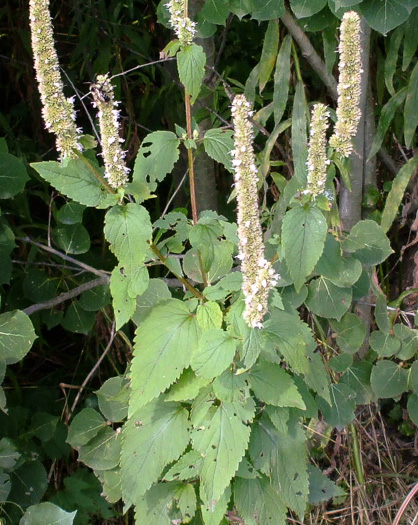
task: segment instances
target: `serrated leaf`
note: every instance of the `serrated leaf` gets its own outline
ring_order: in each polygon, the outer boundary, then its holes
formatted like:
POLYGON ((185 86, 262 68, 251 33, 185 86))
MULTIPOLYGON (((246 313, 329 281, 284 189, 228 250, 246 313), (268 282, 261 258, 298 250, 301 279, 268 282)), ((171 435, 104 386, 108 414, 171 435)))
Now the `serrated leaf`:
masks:
POLYGON ((326 370, 320 354, 312 352, 308 352, 309 368, 308 372, 304 374, 305 382, 308 387, 320 395, 323 399, 329 403, 331 403, 329 392, 329 383, 330 381, 329 376, 326 370))
POLYGON ((7 364, 14 364, 21 360, 29 351, 34 341, 37 337, 30 319, 25 313, 19 310, 8 312, 0 314, 0 361, 3 361, 7 364))
POLYGON ((323 400, 318 398, 317 401, 320 409, 326 422, 332 426, 340 430, 353 421, 356 404, 355 397, 356 397, 355 393, 348 385, 341 383, 331 385, 330 390, 331 406, 323 400))
POLYGON ((219 375, 232 363, 235 353, 237 345, 236 340, 223 330, 214 328, 207 331, 202 334, 196 348, 192 350, 191 362, 191 366, 198 376, 201 376, 207 379, 211 379, 219 375))
POLYGON ((371 375, 371 386, 375 394, 380 398, 394 398, 400 395, 407 389, 408 383, 407 371, 392 361, 386 360, 380 361, 373 367, 371 375))
MULTIPOLYGON (((406 188, 411 177, 414 173, 418 164, 418 155, 416 155, 405 164, 402 167, 396 175, 392 183, 392 186, 386 199, 381 221, 381 227, 386 233, 390 228, 397 216, 399 207, 402 201, 406 188)), ((405 119, 407 112, 405 107, 405 109, 405 119)), ((410 112, 415 112, 411 108, 410 112)), ((418 67, 417 69, 417 75, 418 77, 418 67)), ((418 92, 418 85, 417 87, 417 94, 418 92)), ((414 106, 416 109, 417 105, 414 106)))
POLYGON ((218 501, 229 484, 238 467, 247 447, 250 434, 250 429, 245 423, 253 417, 255 408, 253 404, 246 407, 238 403, 223 402, 217 407, 213 407, 202 425, 195 429, 192 433, 192 440, 194 448, 203 455, 203 461, 201 475, 201 487, 205 501, 218 501))
POLYGON ((33 505, 26 509, 25 513, 20 520, 19 525, 72 525, 78 511, 70 512, 66 512, 55 504, 48 502, 44 502, 36 505, 33 505))
POLYGON ((134 356, 131 367, 131 395, 129 413, 131 415, 171 385, 180 375, 184 368, 189 367, 192 349, 197 346, 200 329, 197 324, 195 317, 191 315, 186 305, 178 300, 172 299, 162 304, 156 306, 136 331, 134 356))
POLYGON ((223 315, 220 307, 218 303, 211 301, 207 301, 207 302, 198 306, 196 313, 196 318, 199 325, 203 332, 212 329, 220 329, 222 325, 223 315))
POLYGON ((193 449, 185 453, 169 470, 165 475, 163 480, 172 481, 186 481, 194 479, 198 477, 201 469, 203 459, 201 454, 193 449))
POLYGON ((335 321, 331 321, 331 325, 336 334, 337 343, 341 351, 353 354, 360 348, 366 336, 366 327, 363 321, 356 315, 352 313, 348 313, 343 316, 339 322, 335 321))
POLYGON ((284 1, 282 0, 258 0, 254 3, 254 7, 251 12, 251 17, 256 20, 260 22, 261 21, 273 20, 278 18, 284 14, 285 10, 284 1))
POLYGON ((401 0, 366 0, 361 3, 360 9, 370 27, 375 30, 385 35, 391 30, 403 23, 409 17, 409 12, 407 8, 401 0))
POLYGON ((320 11, 324 8, 327 3, 327 0, 290 0, 290 5, 297 19, 298 18, 304 18, 309 17, 320 11))
POLYGON ((262 525, 267 523, 270 525, 286 525, 287 521, 286 516, 286 507, 280 495, 273 488, 267 479, 249 479, 237 478, 234 484, 234 501, 240 515, 245 521, 245 525, 262 525))
POLYGON ((259 329, 253 328, 249 328, 247 334, 242 343, 241 357, 243 361, 244 366, 248 369, 252 367, 257 360, 264 346, 263 333, 259 329))
POLYGON ((25 165, 21 159, 6 152, 0 152, 0 199, 8 199, 13 197, 22 191, 27 180, 29 179, 25 165))
POLYGON ((118 194, 110 194, 85 163, 80 160, 70 160, 65 163, 61 163, 52 161, 33 163, 31 165, 42 177, 61 193, 77 202, 86 206, 106 207, 117 203, 118 198, 118 194))
POLYGON ((112 272, 110 280, 110 290, 112 297, 112 302, 116 323, 116 329, 118 329, 131 319, 135 311, 136 305, 136 300, 129 294, 130 280, 128 275, 124 271, 123 267, 117 265, 112 272))
POLYGON ((96 436, 91 439, 87 444, 81 446, 79 450, 79 461, 83 462, 94 470, 110 470, 119 465, 121 449, 121 443, 120 434, 111 429, 111 428, 107 426, 98 432, 96 436))
POLYGON ((268 24, 264 39, 259 66, 259 92, 261 93, 269 80, 275 64, 279 41, 279 28, 277 20, 270 20, 268 24))
POLYGON ((284 255, 291 277, 293 278, 296 291, 299 291, 303 285, 307 276, 312 272, 323 250, 327 232, 327 223, 321 211, 316 208, 295 207, 287 212, 284 218, 282 228, 282 239, 284 251, 284 255))
POLYGON ((126 506, 137 503, 153 483, 158 480, 164 467, 169 463, 177 459, 184 450, 189 440, 188 421, 187 412, 178 403, 166 402, 162 397, 149 403, 135 412, 132 417, 124 426, 122 432, 121 475, 123 499, 126 506))
POLYGON ((371 266, 378 264, 384 261, 393 251, 390 246, 390 243, 382 227, 372 220, 362 220, 354 225, 345 241, 343 246, 345 251, 351 253, 355 253, 355 255, 364 265, 371 266))
POLYGON ((95 410, 91 408, 85 408, 75 416, 71 424, 66 441, 74 448, 78 448, 86 444, 97 435, 99 431, 105 427, 106 423, 102 416, 95 410))
POLYGON ((210 502, 202 502, 201 509, 202 518, 203 518, 204 525, 219 525, 223 523, 226 514, 229 501, 231 497, 231 488, 232 487, 228 486, 220 498, 216 503, 210 502))
POLYGON ((198 394, 200 390, 210 382, 210 380, 203 377, 199 377, 188 367, 181 375, 174 385, 173 384, 166 396, 166 401, 189 401, 194 399, 198 394))
POLYGON ((289 86, 291 69, 290 68, 290 58, 292 38, 289 34, 283 40, 278 54, 275 68, 274 79, 273 105, 274 107, 274 120, 276 125, 279 124, 282 119, 288 99, 289 86))
POLYGON ((335 497, 340 497, 345 495, 345 491, 334 483, 327 477, 316 467, 312 465, 308 465, 309 479, 309 503, 316 504, 329 500, 335 497))
POLYGON ((10 493, 11 487, 10 476, 4 472, 0 472, 0 502, 1 504, 5 503, 8 499, 10 493))
POLYGON ((193 105, 200 91, 205 71, 206 56, 202 47, 192 43, 190 46, 186 46, 177 53, 177 63, 180 80, 187 90, 191 98, 191 103, 193 105))
POLYGON ((179 147, 180 141, 173 132, 165 131, 156 131, 146 136, 143 141, 137 155, 133 173, 133 182, 141 182, 147 184, 151 192, 156 190, 157 185, 157 181, 162 181, 168 173, 171 173, 175 163, 179 157, 179 147))
POLYGON ((258 399, 263 402, 280 407, 295 407, 304 410, 306 407, 291 376, 277 364, 264 361, 260 361, 251 369, 248 375, 251 387, 258 399))
POLYGON ((311 281, 308 288, 308 295, 305 303, 312 312, 322 317, 329 318, 333 318, 340 320, 350 307, 352 298, 352 288, 342 288, 335 286, 332 282, 321 277, 311 281))
POLYGON ((158 303, 163 302, 171 298, 171 293, 166 283, 160 279, 150 279, 149 284, 144 293, 137 297, 136 302, 136 309, 132 319, 137 326, 141 323, 158 303))
POLYGON ((206 153, 217 162, 223 164, 227 170, 231 172, 233 171, 232 164, 232 155, 229 153, 234 149, 233 132, 229 130, 225 130, 218 128, 207 130, 203 139, 203 143, 206 153))

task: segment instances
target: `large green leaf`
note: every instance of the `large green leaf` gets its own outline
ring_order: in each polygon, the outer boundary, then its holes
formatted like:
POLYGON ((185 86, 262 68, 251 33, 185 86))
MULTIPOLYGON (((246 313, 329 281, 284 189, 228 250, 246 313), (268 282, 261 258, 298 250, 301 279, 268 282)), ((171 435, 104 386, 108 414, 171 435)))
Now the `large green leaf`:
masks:
POLYGON ((250 384, 252 389, 259 400, 265 403, 280 407, 295 407, 304 410, 306 407, 298 390, 290 374, 285 371, 277 363, 269 363, 265 361, 260 361, 251 369, 248 375, 250 384))
POLYGON ((351 389, 355 394, 354 398, 357 405, 367 404, 376 401, 376 396, 373 391, 370 384, 370 378, 373 366, 371 362, 367 361, 355 361, 343 374, 340 379, 339 385, 344 384, 351 388, 351 389))
POLYGON ((261 525, 265 524, 274 525, 286 525, 286 507, 281 496, 274 489, 266 478, 256 479, 245 479, 238 477, 234 484, 234 501, 240 515, 245 521, 245 525, 261 525))
POLYGON ((327 232, 327 223, 321 211, 317 208, 313 208, 298 206, 288 211, 284 218, 282 228, 282 238, 285 260, 291 276, 293 278, 296 291, 299 291, 303 285, 307 276, 312 272, 323 251, 325 241, 327 232))
POLYGON ((214 328, 202 334, 199 340, 199 343, 196 348, 192 349, 191 361, 191 365, 196 374, 207 379, 211 379, 219 375, 232 363, 237 347, 237 341, 222 329, 214 328))
POLYGON ((91 408, 85 408, 75 416, 72 422, 68 433, 67 442, 74 448, 78 448, 86 444, 98 434, 100 430, 106 427, 106 422, 100 413, 91 408))
POLYGON ((129 414, 131 415, 171 385, 180 375, 184 368, 189 367, 192 350, 197 346, 200 330, 194 317, 183 302, 173 299, 156 306, 136 331, 134 358, 131 367, 131 396, 129 408, 129 414))
POLYGON ((146 136, 143 141, 137 155, 133 173, 133 181, 147 184, 150 191, 154 191, 157 186, 157 181, 162 181, 167 174, 171 172, 175 163, 179 157, 179 147, 180 141, 173 132, 165 131, 156 131, 146 136))
POLYGON ((382 227, 372 220, 362 220, 355 224, 345 241, 343 246, 345 251, 351 253, 355 253, 355 257, 361 261, 364 265, 371 266, 378 264, 384 261, 393 251, 390 246, 390 243, 382 227))
POLYGON ((385 35, 391 30, 403 23, 409 17, 409 11, 403 0, 366 0, 361 3, 360 9, 371 28, 385 35))
POLYGON ((332 282, 327 279, 321 277, 311 281, 308 288, 308 295, 306 300, 306 304, 311 311, 317 315, 327 318, 334 318, 338 320, 347 312, 351 304, 352 296, 352 288, 342 288, 335 286, 332 282))
POLYGON ((180 80, 187 90, 191 98, 191 103, 194 103, 200 91, 205 71, 206 56, 202 47, 195 44, 192 44, 183 48, 177 55, 177 63, 180 80))
POLYGON ((7 312, 0 314, 0 361, 3 361, 7 364, 13 364, 21 360, 28 352, 37 336, 36 335, 31 320, 26 314, 18 310, 7 312))
POLYGON ((250 429, 245 422, 252 420, 255 408, 253 403, 246 404, 223 402, 219 406, 211 408, 203 421, 192 433, 193 447, 202 454, 203 458, 201 477, 201 489, 204 501, 211 501, 215 504, 225 491, 237 469, 247 447, 250 434, 250 429))
POLYGON ((30 506, 20 520, 18 525, 72 525, 78 511, 70 512, 66 512, 55 504, 48 502, 44 502, 39 504, 30 506))
POLYGON ((132 319, 138 325, 141 323, 158 303, 163 302, 171 298, 171 293, 166 283, 160 279, 149 279, 149 285, 143 294, 137 297, 136 304, 136 309, 132 319))
POLYGON ((186 447, 189 440, 188 420, 186 411, 179 403, 167 402, 161 397, 136 411, 128 422, 124 425, 122 434, 121 473, 123 500, 128 507, 132 504, 137 504, 150 486, 158 480, 165 466, 179 457, 186 447))
POLYGON ((95 437, 91 439, 88 443, 80 447, 79 452, 79 461, 81 461, 94 470, 98 470, 103 471, 112 469, 119 465, 121 449, 121 443, 120 434, 107 426, 100 430, 95 437))
POLYGON ((81 224, 73 224, 71 225, 63 225, 53 230, 53 238, 58 247, 66 253, 75 254, 80 254, 88 252, 91 245, 90 236, 86 228, 81 224))
POLYGON ((56 189, 63 194, 77 202, 87 206, 106 207, 116 203, 118 199, 117 194, 109 194, 102 183, 96 177, 92 170, 82 160, 70 160, 65 163, 61 163, 52 161, 33 163, 31 165, 40 175, 56 189))
POLYGON ((264 39, 262 51, 259 66, 259 92, 261 93, 269 80, 275 64, 279 41, 279 28, 277 20, 270 20, 268 24, 264 39))
POLYGON ((396 336, 389 333, 385 333, 379 330, 375 330, 377 331, 373 331, 370 337, 370 347, 381 357, 390 357, 396 354, 400 349, 401 345, 401 341, 396 336))
POLYGON ((362 271, 362 266, 359 260, 352 256, 346 257, 342 256, 340 243, 330 234, 328 234, 323 252, 315 268, 315 272, 328 279, 337 286, 342 287, 351 287, 360 278, 362 271))
POLYGON ((202 9, 201 14, 204 20, 213 24, 225 25, 225 21, 229 14, 229 9, 224 0, 206 0, 204 4, 202 9))
POLYGON ((297 18, 309 17, 316 13, 317 13, 323 9, 327 3, 327 0, 290 0, 290 3, 292 10, 297 18))
POLYGON ((283 15, 285 11, 284 0, 257 0, 251 12, 252 18, 259 21, 273 20, 278 18, 283 15))
MULTIPOLYGON (((387 197, 382 215, 381 226, 384 232, 387 232, 390 228, 398 213, 399 207, 402 201, 403 196, 409 181, 415 170, 418 164, 418 155, 416 155, 406 163, 402 167, 396 175, 394 179, 389 193, 387 197)), ((415 114, 415 109, 408 110, 414 114, 415 114)), ((407 113, 405 107, 405 119, 407 113)), ((416 109, 418 102, 414 106, 416 109)), ((418 85, 417 87, 417 94, 418 92, 418 85)))
POLYGON ((25 165, 22 160, 8 153, 0 153, 0 199, 7 199, 13 197, 22 191, 26 182, 29 178, 26 169, 25 165))
POLYGON ((197 478, 200 472, 203 459, 201 454, 193 449, 191 449, 182 456, 168 471, 164 476, 164 480, 169 481, 186 481, 191 480, 197 478))
POLYGON ((371 386, 376 395, 381 398, 392 398, 400 396, 407 388, 408 384, 408 378, 407 371, 392 361, 386 360, 379 361, 373 368, 371 375, 371 386))
POLYGON ((330 395, 332 404, 330 405, 318 397, 317 402, 326 422, 340 430, 350 423, 354 417, 354 412, 356 405, 355 396, 356 398, 355 392, 346 384, 339 383, 331 386, 330 391, 330 395))
POLYGON ((232 171, 232 157, 230 153, 234 148, 234 144, 232 136, 233 135, 232 131, 217 128, 206 131, 203 140, 203 144, 206 152, 211 158, 220 163, 223 164, 228 171, 232 171))

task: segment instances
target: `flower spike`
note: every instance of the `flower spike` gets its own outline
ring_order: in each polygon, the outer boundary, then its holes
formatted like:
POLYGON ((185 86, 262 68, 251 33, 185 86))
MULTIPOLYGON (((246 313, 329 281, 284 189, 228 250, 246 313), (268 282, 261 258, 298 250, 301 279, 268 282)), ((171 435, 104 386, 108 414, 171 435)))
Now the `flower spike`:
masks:
POLYGON ((327 107, 323 104, 314 104, 312 115, 310 130, 310 139, 308 149, 308 157, 307 164, 308 172, 306 193, 316 197, 324 192, 327 173, 327 165, 331 162, 327 159, 326 150, 326 131, 328 127, 328 122, 329 112, 327 107))

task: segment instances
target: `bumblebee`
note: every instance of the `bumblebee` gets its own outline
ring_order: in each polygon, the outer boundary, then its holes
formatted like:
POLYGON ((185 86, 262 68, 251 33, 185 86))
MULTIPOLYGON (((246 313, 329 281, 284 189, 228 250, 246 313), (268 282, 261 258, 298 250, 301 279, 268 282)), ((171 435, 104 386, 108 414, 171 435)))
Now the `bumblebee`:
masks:
POLYGON ((100 83, 92 83, 90 86, 90 90, 92 93, 94 98, 96 98, 102 102, 106 103, 110 102, 111 99, 109 94, 106 90, 104 85, 100 83))

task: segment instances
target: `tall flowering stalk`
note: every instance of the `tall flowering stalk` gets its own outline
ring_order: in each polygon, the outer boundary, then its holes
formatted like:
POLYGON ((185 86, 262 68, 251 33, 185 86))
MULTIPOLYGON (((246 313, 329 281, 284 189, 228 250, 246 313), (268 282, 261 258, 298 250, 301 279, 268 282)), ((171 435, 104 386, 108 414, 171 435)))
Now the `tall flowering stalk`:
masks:
POLYGON ((325 186, 327 171, 327 165, 331 162, 327 159, 326 150, 326 133, 328 126, 329 111, 326 105, 320 103, 313 106, 310 130, 310 139, 308 149, 308 158, 307 162, 308 172, 306 193, 315 197, 323 193, 325 186))
POLYGON ((268 310, 268 298, 269 290, 277 284, 277 276, 269 261, 265 257, 261 226, 259 218, 257 181, 258 179, 254 153, 252 144, 253 138, 252 126, 248 119, 252 114, 251 105, 246 99, 244 95, 237 95, 234 100, 231 109, 234 127, 234 150, 230 153, 233 155, 234 177, 237 194, 238 218, 239 255, 243 277, 243 290, 245 301, 244 319, 250 327, 261 328, 263 319, 268 310))
POLYGON ((343 157, 348 157, 351 153, 353 149, 352 139, 356 134, 361 114, 359 105, 361 92, 361 71, 360 20, 359 16, 355 11, 351 11, 344 14, 340 28, 340 36, 339 51, 340 55, 339 66, 338 98, 337 113, 337 122, 334 129, 334 133, 330 140, 330 145, 343 157))
POLYGON ((80 132, 75 123, 75 112, 73 106, 73 99, 64 97, 63 86, 59 69, 59 63, 54 44, 53 31, 49 9, 49 0, 30 0, 30 18, 31 36, 35 70, 43 107, 42 112, 46 128, 56 135, 56 147, 62 158, 69 157, 75 157, 75 151, 82 149, 79 139, 80 132))
POLYGON ((170 23, 176 34, 182 47, 184 46, 191 45, 194 39, 196 32, 196 23, 190 20, 186 15, 186 0, 171 0, 166 5, 170 13, 170 23))
POLYGON ((122 187, 127 183, 129 170, 126 166, 124 158, 126 154, 120 147, 120 143, 124 142, 119 133, 119 119, 120 111, 116 109, 118 102, 114 100, 113 87, 109 79, 107 74, 97 76, 97 83, 91 85, 91 90, 94 100, 93 104, 98 110, 99 125, 100 129, 102 152, 105 168, 105 177, 113 189, 117 189, 122 187))

